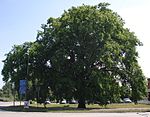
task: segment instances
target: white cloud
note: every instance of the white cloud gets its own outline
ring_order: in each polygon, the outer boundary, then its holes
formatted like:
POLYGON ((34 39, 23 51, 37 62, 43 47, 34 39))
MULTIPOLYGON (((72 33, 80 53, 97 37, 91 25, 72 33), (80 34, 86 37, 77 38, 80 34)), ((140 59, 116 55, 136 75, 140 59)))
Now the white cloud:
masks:
POLYGON ((124 19, 126 24, 125 26, 129 28, 131 31, 135 32, 135 35, 139 38, 142 43, 143 41, 144 46, 138 48, 139 56, 140 57, 138 61, 141 66, 146 77, 150 77, 150 57, 149 53, 150 49, 149 43, 150 45, 150 29, 149 31, 150 25, 150 15, 149 13, 150 9, 149 4, 150 6, 150 2, 142 6, 137 6, 135 7, 122 9, 119 13, 123 19, 124 19))

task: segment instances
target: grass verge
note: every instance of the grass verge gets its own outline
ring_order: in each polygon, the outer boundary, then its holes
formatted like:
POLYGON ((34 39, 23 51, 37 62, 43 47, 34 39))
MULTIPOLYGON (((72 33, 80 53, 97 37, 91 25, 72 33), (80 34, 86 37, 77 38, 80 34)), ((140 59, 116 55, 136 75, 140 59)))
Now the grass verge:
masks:
POLYGON ((29 105, 31 106, 27 109, 26 109, 22 106, 16 106, 2 107, 1 109, 8 111, 26 112, 68 112, 66 113, 70 112, 74 112, 72 113, 78 112, 76 113, 81 112, 79 113, 86 112, 106 112, 104 113, 109 112, 119 112, 117 113, 126 112, 150 112, 150 105, 146 104, 137 104, 137 105, 130 103, 132 104, 111 104, 107 105, 107 107, 106 108, 102 106, 100 106, 96 104, 90 105, 85 105, 88 107, 85 109, 77 109, 77 104, 49 104, 48 103, 47 108, 43 108, 45 107, 42 105, 38 105, 38 108, 36 104, 29 105))

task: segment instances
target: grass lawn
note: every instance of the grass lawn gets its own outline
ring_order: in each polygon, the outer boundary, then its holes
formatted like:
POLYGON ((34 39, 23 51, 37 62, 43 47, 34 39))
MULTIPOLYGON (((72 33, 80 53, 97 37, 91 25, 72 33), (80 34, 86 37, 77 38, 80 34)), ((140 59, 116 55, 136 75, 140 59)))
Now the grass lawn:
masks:
POLYGON ((105 107, 99 106, 101 105, 94 104, 86 105, 87 109, 77 109, 77 104, 48 104, 46 107, 48 108, 44 108, 44 106, 39 104, 37 108, 37 105, 35 104, 31 104, 29 109, 24 109, 24 107, 22 106, 13 106, 1 108, 4 110, 11 111, 28 112, 150 112, 150 105, 146 104, 138 104, 136 105, 132 103, 127 104, 126 102, 126 104, 122 103, 123 104, 109 104, 105 107))

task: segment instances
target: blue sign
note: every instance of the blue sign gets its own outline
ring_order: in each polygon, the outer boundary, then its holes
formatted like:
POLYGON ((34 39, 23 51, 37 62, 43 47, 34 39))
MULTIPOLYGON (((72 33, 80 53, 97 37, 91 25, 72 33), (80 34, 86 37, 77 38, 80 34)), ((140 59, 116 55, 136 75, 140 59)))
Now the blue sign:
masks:
POLYGON ((27 80, 20 80, 19 89, 19 93, 22 94, 26 94, 27 84, 27 80))

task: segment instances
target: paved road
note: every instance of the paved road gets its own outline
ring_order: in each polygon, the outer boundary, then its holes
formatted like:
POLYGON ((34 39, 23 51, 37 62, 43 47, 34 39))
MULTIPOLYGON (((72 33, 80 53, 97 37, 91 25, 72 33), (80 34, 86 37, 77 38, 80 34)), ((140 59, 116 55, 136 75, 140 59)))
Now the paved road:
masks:
POLYGON ((150 117, 150 113, 49 113, 33 112, 8 112, 4 111, 6 112, 0 112, 0 116, 3 117, 150 117))

